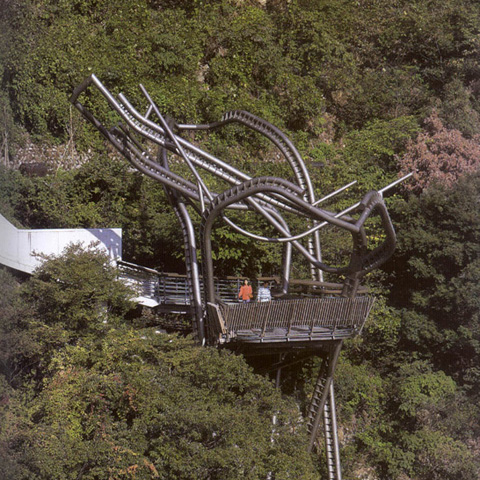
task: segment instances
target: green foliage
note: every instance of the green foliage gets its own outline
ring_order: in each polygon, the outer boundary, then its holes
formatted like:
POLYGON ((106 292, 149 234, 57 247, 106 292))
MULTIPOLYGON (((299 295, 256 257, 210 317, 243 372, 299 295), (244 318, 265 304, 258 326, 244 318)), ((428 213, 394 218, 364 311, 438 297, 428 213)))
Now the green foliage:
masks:
POLYGON ((475 98, 472 94, 471 90, 466 87, 458 78, 454 78, 450 83, 445 86, 444 94, 444 98, 439 108, 439 114, 445 121, 446 127, 453 130, 458 130, 468 137, 470 137, 480 133, 478 126, 480 119, 478 111, 474 108, 475 98))
POLYGON ((389 305, 385 297, 377 293, 375 303, 373 307, 363 331, 362 337, 353 344, 352 348, 351 355, 359 355, 360 358, 369 360, 380 371, 390 368, 393 360, 398 353, 398 349, 402 331, 401 317, 400 313, 389 305))
MULTIPOLYGON (((279 477, 298 474, 304 478, 315 478, 307 456, 301 449, 302 442, 294 444, 288 437, 292 435, 286 426, 277 429, 278 444, 270 444, 271 426, 269 418, 278 408, 282 422, 295 421, 295 409, 280 401, 271 384, 253 374, 240 358, 213 350, 194 347, 191 342, 150 332, 136 332, 124 330, 110 333, 102 343, 101 352, 88 353, 72 350, 66 362, 75 365, 60 371, 52 377, 32 408, 35 425, 31 433, 34 437, 43 436, 45 441, 31 448, 27 455, 32 468, 41 468, 43 478, 73 478, 83 467, 85 478, 95 478, 107 471, 112 478, 134 478, 186 478, 263 478, 271 468, 279 468, 279 477), (289 449, 295 458, 284 458, 289 449)), ((301 430, 296 439, 306 438, 301 430)))
POLYGON ((19 287, 13 277, 1 271, 0 280, 4 294, 0 306, 0 372, 13 387, 18 388, 23 385, 27 386, 30 379, 37 388, 50 368, 55 371, 62 362, 64 351, 77 343, 80 339, 91 338, 93 342, 98 341, 111 329, 123 322, 123 317, 133 306, 130 300, 133 295, 132 291, 117 279, 115 269, 109 263, 109 258, 92 247, 86 249, 72 244, 61 257, 47 258, 29 281, 19 287))
MULTIPOLYGON (((388 120, 424 112, 431 102, 433 92, 442 99, 442 111, 466 132, 474 132, 476 102, 471 88, 478 66, 475 19, 479 17, 478 5, 473 2, 432 2, 428 7, 415 1, 393 4, 389 2, 369 2, 358 4, 338 0, 329 2, 297 2, 272 4, 266 9, 256 2, 192 2, 185 4, 140 0, 132 4, 124 0, 89 2, 37 2, 23 0, 19 2, 7 2, 0 18, 4 25, 2 66, 5 85, 9 92, 15 114, 31 132, 63 137, 67 131, 68 98, 74 86, 93 71, 115 92, 120 88, 135 100, 140 99, 136 84, 140 78, 164 111, 181 119, 195 120, 200 117, 216 120, 224 111, 235 108, 251 110, 281 126, 308 131, 314 136, 322 133, 322 118, 326 109, 338 117, 339 125, 361 126, 374 119, 388 120), (455 82, 462 82, 454 90, 464 92, 461 99, 451 94, 455 82)), ((77 130, 77 142, 86 145, 95 142, 91 132, 80 124, 77 130)))
POLYGON ((183 256, 183 250, 178 241, 178 233, 177 220, 165 197, 162 186, 139 174, 132 173, 125 162, 108 157, 98 156, 76 170, 67 171, 59 170, 55 174, 42 178, 32 178, 24 177, 17 172, 5 169, 0 167, 0 183, 2 187, 0 197, 1 212, 12 222, 31 228, 88 228, 121 227, 123 231, 123 254, 126 259, 141 264, 167 270, 180 268, 175 265, 175 259, 183 256), (166 253, 162 256, 158 255, 161 251, 166 253))
POLYGON ((463 400, 452 378, 441 371, 434 371, 428 362, 418 361, 404 364, 381 377, 369 364, 356 365, 344 357, 337 368, 336 388, 341 424, 340 437, 347 444, 343 451, 346 478, 354 478, 365 470, 365 464, 374 465, 380 478, 413 478, 418 479, 441 478, 454 479, 456 474, 465 479, 476 479, 478 465, 474 455, 460 437, 459 431, 470 428, 476 417, 476 413, 467 414, 463 405, 463 400), (451 418, 452 422, 446 422, 445 418, 451 418))
POLYGON ((32 322, 34 316, 31 305, 24 304, 21 299, 19 293, 19 286, 14 277, 2 268, 0 272, 0 285, 2 289, 2 295, 0 299, 0 378, 14 386, 18 386, 22 375, 28 373, 33 359, 38 360, 41 350, 36 340, 35 335, 29 327, 32 322))
POLYGON ((376 166, 388 171, 394 171, 396 166, 393 162, 396 155, 404 151, 407 143, 419 130, 417 123, 414 117, 400 117, 387 121, 377 120, 370 123, 364 129, 355 131, 345 137, 346 146, 344 154, 347 158, 347 163, 350 165, 363 160, 365 162, 364 167, 371 166, 376 166))
POLYGON ((11 387, 5 377, 0 372, 0 473, 1 477, 7 480, 13 479, 28 480, 32 473, 21 463, 21 452, 16 449, 22 445, 25 439, 25 430, 28 424, 26 408, 22 401, 22 396, 21 392, 11 387))
POLYGON ((20 372, 14 384, 2 349, 0 380, 0 458, 9 460, 0 466, 7 478, 37 479, 95 478, 262 479, 271 471, 280 479, 295 478, 316 479, 317 475, 306 448, 307 436, 294 403, 283 399, 270 381, 255 374, 242 358, 228 352, 194 346, 192 339, 162 334, 154 329, 138 330, 130 327, 124 315, 128 306, 128 291, 114 279, 102 255, 72 246, 62 258, 48 259, 31 280, 19 290, 11 284, 12 278, 4 273, 0 280, 6 293, 0 304, 2 346, 7 346, 10 366, 27 359, 26 343, 10 348, 24 336, 35 345, 28 359, 28 368, 20 372), (21 311, 22 325, 14 309, 20 301, 31 311, 28 322, 21 311), (274 413, 279 419, 273 434, 271 419, 274 413), (20 400, 21 394, 27 403, 24 409, 20 400))
POLYGON ((19 227, 19 221, 16 217, 17 212, 16 207, 23 199, 20 187, 22 177, 18 171, 10 170, 3 166, 0 166, 0 213, 12 223, 19 227))
POLYGON ((25 286, 25 295, 34 304, 36 312, 47 326, 61 325, 62 330, 80 335, 92 333, 96 335, 118 322, 121 317, 133 306, 128 300, 132 293, 118 278, 115 267, 109 264, 108 254, 99 253, 93 246, 87 249, 79 245, 71 245, 65 249, 64 253, 58 257, 46 257, 41 266, 37 268, 32 278, 25 286))
POLYGON ((396 262, 397 270, 394 291, 397 295, 397 301, 405 301, 412 311, 404 315, 406 340, 413 341, 416 348, 422 348, 423 343, 444 353, 435 359, 445 371, 461 378, 465 370, 476 367, 478 309, 475 294, 478 270, 477 266, 479 253, 478 218, 474 199, 478 196, 479 175, 475 174, 469 177, 463 177, 453 189, 438 186, 430 189, 418 197, 412 195, 408 201, 397 203, 397 210, 403 228, 399 230, 399 255, 396 262))
MULTIPOLYGON (((228 225, 219 222, 212 235, 212 256, 214 260, 215 274, 221 276, 235 275, 244 276, 278 275, 281 273, 282 245, 255 241, 235 231, 228 225)), ((261 235, 270 230, 263 219, 249 213, 242 213, 241 225, 253 232, 261 235)), ((238 215, 228 215, 234 220, 238 215)), ((279 234, 271 232, 273 236, 279 234)))
POLYGON ((440 433, 425 429, 403 439, 408 450, 408 453, 416 454, 417 460, 411 465, 410 470, 415 477, 421 480, 475 479, 478 473, 478 467, 475 462, 470 453, 464 444, 440 433))
MULTIPOLYGON (((65 134, 67 123, 68 99, 75 86, 93 71, 112 88, 123 85, 126 93, 132 92, 140 77, 148 88, 159 74, 169 75, 171 80, 166 88, 175 91, 182 83, 175 80, 193 76, 200 56, 193 37, 186 34, 189 30, 189 22, 181 10, 171 10, 161 14, 149 8, 145 1, 129 2, 122 0, 94 2, 43 2, 39 4, 25 0, 21 11, 10 12, 9 20, 19 35, 13 35, 11 51, 5 60, 10 90, 16 98, 15 106, 17 115, 33 133, 44 135, 49 132, 56 136, 65 134), (22 31, 29 31, 28 36, 23 35, 22 31)), ((169 106, 175 106, 177 114, 192 112, 191 107, 184 102, 172 102, 169 106)), ((163 99, 162 91, 156 87, 153 93, 163 99)))
POLYGON ((412 417, 425 416, 426 413, 434 418, 439 410, 447 410, 448 406, 453 400, 456 389, 455 382, 442 371, 434 372, 422 362, 419 362, 408 365, 404 365, 399 369, 398 374, 400 378, 396 389, 400 412, 407 417, 412 417))
POLYGON ((344 419, 347 426, 354 421, 356 429, 362 429, 371 422, 379 419, 386 397, 386 386, 384 380, 372 369, 365 364, 361 365, 356 365, 351 363, 347 360, 343 358, 338 367, 336 373, 336 392, 340 401, 339 406, 340 417, 344 419), (355 416, 360 413, 358 417, 355 416))

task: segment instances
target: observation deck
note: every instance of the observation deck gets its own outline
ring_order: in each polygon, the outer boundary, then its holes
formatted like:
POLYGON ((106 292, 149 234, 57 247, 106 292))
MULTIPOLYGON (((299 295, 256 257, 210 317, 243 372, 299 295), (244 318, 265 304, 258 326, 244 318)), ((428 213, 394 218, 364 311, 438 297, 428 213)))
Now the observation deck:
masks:
MULTIPOLYGON (((341 297, 342 284, 294 279, 290 279, 291 295, 285 296, 273 296, 272 301, 262 302, 238 303, 238 293, 243 282, 244 277, 228 277, 226 278, 215 278, 214 285, 217 303, 207 303, 208 316, 207 327, 209 336, 216 339, 217 344, 223 345, 240 346, 244 344, 275 344, 295 342, 297 344, 351 338, 361 333, 375 300, 364 287, 360 287, 357 296, 351 298, 341 297)), ((122 261, 118 264, 122 276, 129 279, 132 285, 140 289, 138 295, 152 300, 152 306, 159 312, 173 312, 189 314, 192 307, 186 275, 168 273, 164 273, 122 261)), ((255 283, 257 288, 264 282, 279 285, 280 277, 258 277, 255 283)), ((203 286, 203 278, 199 279, 203 286)))
POLYGON ((353 298, 338 297, 332 296, 316 298, 307 298, 280 300, 265 302, 242 304, 229 304, 222 302, 215 304, 208 304, 211 333, 216 335, 219 343, 263 343, 306 342, 344 339, 353 337, 360 333, 374 303, 374 298, 366 295, 361 295, 353 298))

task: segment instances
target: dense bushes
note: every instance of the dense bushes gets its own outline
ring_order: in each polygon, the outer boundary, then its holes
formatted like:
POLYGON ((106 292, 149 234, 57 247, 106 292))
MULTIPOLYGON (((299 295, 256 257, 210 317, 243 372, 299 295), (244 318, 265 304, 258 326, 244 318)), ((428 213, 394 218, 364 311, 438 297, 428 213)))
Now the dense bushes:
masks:
POLYGON ((195 346, 191 340, 161 333, 153 329, 133 329, 125 319, 131 294, 115 277, 115 271, 105 263, 107 259, 93 250, 70 247, 62 257, 48 259, 32 278, 21 286, 14 286, 14 278, 0 270, 3 295, 0 305, 0 339, 2 347, 0 361, 0 451, 2 479, 126 478, 231 479, 249 478, 254 479, 265 478, 269 471, 277 471, 276 478, 316 478, 315 470, 306 449, 307 436, 296 405, 291 400, 283 400, 270 381, 253 373, 242 358, 222 351, 195 346), (275 413, 279 419, 273 445, 271 418, 275 413))

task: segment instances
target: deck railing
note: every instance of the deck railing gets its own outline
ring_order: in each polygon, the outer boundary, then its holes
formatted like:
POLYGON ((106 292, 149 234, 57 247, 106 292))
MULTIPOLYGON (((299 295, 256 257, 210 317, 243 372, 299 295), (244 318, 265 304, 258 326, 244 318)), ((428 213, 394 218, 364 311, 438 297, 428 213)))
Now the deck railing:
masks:
MULTIPOLYGON (((209 328, 212 336, 218 338, 220 342, 240 341, 247 342, 266 342, 344 338, 352 337, 360 333, 374 302, 373 296, 361 295, 351 299, 327 294, 337 285, 330 285, 323 296, 291 299, 279 299, 267 302, 238 303, 238 294, 243 278, 216 279, 215 288, 219 304, 209 305, 209 328)), ((137 291, 138 295, 153 298, 158 302, 159 308, 182 306, 189 308, 190 300, 186 276, 176 274, 163 274, 154 270, 123 262, 119 265, 122 278, 137 291)))
MULTIPOLYGON (((154 299, 160 304, 171 305, 190 305, 190 298, 187 277, 181 274, 160 272, 156 270, 123 261, 119 261, 117 264, 120 277, 131 287, 135 290, 138 295, 154 299)), ((228 277, 224 278, 215 278, 214 282, 216 295, 222 302, 231 303, 238 302, 238 294, 245 279, 244 277, 228 277)), ((278 280, 277 277, 262 277, 257 280, 256 288, 258 289, 261 283, 268 280, 272 282, 278 280)), ((203 279, 200 277, 200 287, 203 291, 203 279)))
POLYGON ((352 299, 334 296, 318 298, 307 298, 288 300, 279 300, 270 302, 242 304, 221 304, 216 308, 210 308, 211 315, 216 316, 220 326, 219 333, 223 335, 223 341, 229 341, 234 340, 259 342, 268 341, 299 340, 352 337, 360 332, 374 303, 374 298, 369 296, 359 296, 352 299))

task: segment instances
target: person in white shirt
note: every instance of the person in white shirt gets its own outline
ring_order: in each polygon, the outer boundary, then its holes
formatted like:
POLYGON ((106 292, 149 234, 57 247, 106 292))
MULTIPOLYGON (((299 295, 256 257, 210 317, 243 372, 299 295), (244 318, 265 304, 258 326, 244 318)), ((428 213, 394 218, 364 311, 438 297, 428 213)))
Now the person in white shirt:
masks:
POLYGON ((269 285, 266 281, 261 288, 259 288, 257 296, 257 302, 267 302, 271 301, 271 294, 270 290, 269 285))

